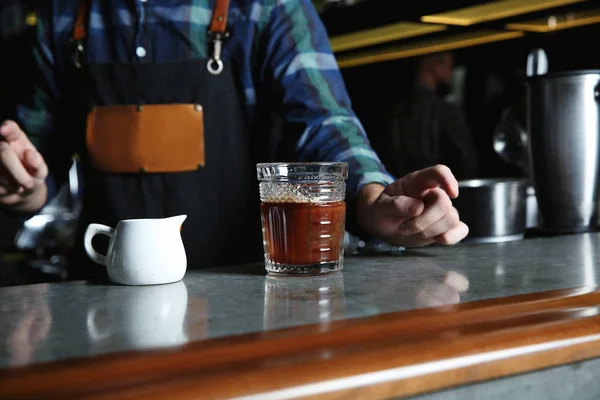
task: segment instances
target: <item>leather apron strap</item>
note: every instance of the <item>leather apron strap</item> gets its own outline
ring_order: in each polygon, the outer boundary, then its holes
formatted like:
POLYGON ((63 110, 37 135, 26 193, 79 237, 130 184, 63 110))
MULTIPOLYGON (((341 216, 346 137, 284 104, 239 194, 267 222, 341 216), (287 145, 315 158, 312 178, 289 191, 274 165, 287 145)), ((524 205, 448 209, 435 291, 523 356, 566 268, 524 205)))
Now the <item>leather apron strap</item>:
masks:
MULTIPOLYGON (((230 0, 215 0, 212 16, 208 32, 208 37, 213 41, 213 51, 212 58, 208 60, 207 67, 212 74, 217 75, 221 73, 223 69, 223 64, 221 57, 222 44, 223 40, 229 36, 227 29, 227 23, 229 6, 230 0)), ((83 42, 87 35, 89 15, 89 0, 80 0, 78 11, 72 32, 72 41, 74 48, 74 62, 77 68, 81 68, 81 57, 83 53, 83 42)))
MULTIPOLYGON (((221 37, 227 37, 228 35, 226 30, 229 6, 230 0, 216 0, 214 5, 212 18, 209 28, 209 35, 214 36, 221 35, 221 37)), ((79 7, 72 33, 73 40, 82 40, 86 38, 87 34, 87 26, 89 10, 89 0, 80 0, 79 7)))
POLYGON ((75 23, 73 27, 72 38, 75 41, 80 41, 84 40, 87 35, 87 29, 89 1, 87 0, 80 0, 79 7, 75 23))
POLYGON ((229 0, 216 0, 211 21, 209 30, 209 34, 214 35, 226 35, 226 30, 228 13, 229 5, 229 0))

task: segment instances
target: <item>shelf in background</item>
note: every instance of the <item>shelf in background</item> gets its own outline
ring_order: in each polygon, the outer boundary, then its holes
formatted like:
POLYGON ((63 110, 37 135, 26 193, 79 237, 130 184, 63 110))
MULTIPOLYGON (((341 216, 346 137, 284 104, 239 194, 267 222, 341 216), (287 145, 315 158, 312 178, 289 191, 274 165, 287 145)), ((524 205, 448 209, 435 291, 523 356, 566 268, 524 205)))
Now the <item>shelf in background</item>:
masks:
POLYGON ((422 22, 464 26, 468 26, 484 22, 492 21, 545 10, 577 3, 581 3, 587 0, 503 0, 499 1, 494 1, 479 5, 436 14, 421 16, 422 22))
POLYGON ((533 32, 544 33, 578 27, 598 23, 600 23, 600 8, 595 9, 576 11, 550 15, 534 19, 506 24, 506 29, 533 32))
POLYGON ((397 40, 443 31, 447 29, 445 25, 430 24, 414 22, 399 22, 399 23, 388 25, 373 29, 363 30, 330 38, 331 45, 334 52, 338 52, 385 43, 397 40))
POLYGON ((511 39, 522 37, 525 32, 518 31, 488 30, 483 30, 463 33, 450 36, 416 42, 394 47, 366 52, 342 56, 338 57, 338 63, 340 68, 349 68, 369 64, 393 60, 452 50, 511 39))

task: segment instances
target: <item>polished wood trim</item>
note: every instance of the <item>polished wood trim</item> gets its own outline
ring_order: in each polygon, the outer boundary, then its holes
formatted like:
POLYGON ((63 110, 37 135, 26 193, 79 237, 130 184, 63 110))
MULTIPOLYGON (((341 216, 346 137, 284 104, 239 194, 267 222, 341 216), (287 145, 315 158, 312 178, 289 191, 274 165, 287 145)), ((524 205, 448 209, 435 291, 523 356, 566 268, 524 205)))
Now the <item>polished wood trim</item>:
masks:
POLYGON ((289 397, 290 389, 307 397, 352 398, 380 398, 404 396, 538 369, 600 356, 600 290, 584 287, 388 314, 371 317, 202 341, 172 349, 124 353, 10 369, 0 372, 0 399, 59 398, 127 399, 132 398, 226 398, 252 396, 263 399, 289 397))
POLYGON ((593 9, 589 10, 577 11, 550 15, 535 19, 525 21, 510 23, 506 25, 506 29, 545 33, 550 32, 600 23, 600 9, 593 9))
POLYGON ((421 21, 425 22, 451 25, 468 26, 476 24, 525 14, 582 2, 586 0, 502 0, 500 1, 490 1, 483 4, 437 14, 422 16, 421 21))
POLYGON ((346 55, 338 57, 338 64, 340 68, 346 68, 387 61, 452 50, 522 37, 525 33, 517 31, 487 30, 478 31, 459 34, 411 43, 405 45, 383 49, 367 51, 359 53, 346 55))
POLYGON ((384 26, 372 29, 364 30, 342 35, 331 37, 330 42, 333 52, 340 52, 389 42, 423 35, 443 31, 448 28, 443 25, 430 24, 411 22, 401 22, 384 26))

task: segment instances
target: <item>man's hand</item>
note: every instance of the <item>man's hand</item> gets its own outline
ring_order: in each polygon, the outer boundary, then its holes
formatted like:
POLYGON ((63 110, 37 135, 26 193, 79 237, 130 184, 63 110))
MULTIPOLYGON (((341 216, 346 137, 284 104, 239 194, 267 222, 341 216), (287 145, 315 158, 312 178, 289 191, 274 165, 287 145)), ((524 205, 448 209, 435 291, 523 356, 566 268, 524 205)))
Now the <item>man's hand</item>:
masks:
POLYGON ((459 220, 459 216, 450 199, 458 197, 458 183, 447 166, 437 166, 414 172, 394 182, 386 188, 378 184, 370 184, 365 186, 359 194, 357 203, 358 223, 369 234, 380 238, 394 245, 409 247, 416 247, 428 245, 435 242, 446 245, 455 244, 468 235, 468 227, 459 220))
POLYGON ((15 122, 6 120, 0 127, 0 207, 12 212, 37 212, 46 201, 47 191, 45 180, 49 170, 42 156, 15 122))

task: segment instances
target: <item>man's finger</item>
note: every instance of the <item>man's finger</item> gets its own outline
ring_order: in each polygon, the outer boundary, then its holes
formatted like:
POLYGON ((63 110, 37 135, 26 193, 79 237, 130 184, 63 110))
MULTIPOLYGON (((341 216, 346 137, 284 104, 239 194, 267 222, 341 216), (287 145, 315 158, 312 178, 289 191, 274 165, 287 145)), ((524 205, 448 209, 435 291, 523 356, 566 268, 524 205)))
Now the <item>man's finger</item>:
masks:
POLYGON ((421 232, 421 235, 425 238, 433 238, 442 234, 448 231, 454 227, 459 221, 459 217, 458 212, 454 209, 452 209, 444 216, 439 220, 428 227, 421 232))
POLYGON ((459 242, 467 236, 469 232, 469 229, 467 225, 460 220, 455 227, 444 233, 434 238, 435 242, 445 245, 451 245, 455 244, 459 242))
POLYGON ((0 164, 3 168, 5 174, 7 174, 6 178, 13 181, 26 189, 32 189, 35 183, 31 175, 27 171, 19 158, 7 142, 0 142, 0 164))
POLYGON ((3 195, 0 195, 0 205, 9 206, 20 203, 23 199, 21 195, 17 194, 7 194, 3 195))
POLYGON ((405 196, 397 196, 393 197, 384 195, 380 202, 382 215, 383 214, 388 217, 412 218, 421 214, 424 209, 424 205, 423 201, 405 196))
POLYGON ((0 125, 0 136, 6 141, 10 143, 15 142, 20 140, 24 140, 28 143, 30 143, 26 135, 21 129, 15 121, 7 120, 0 125))
POLYGON ((386 193, 391 196, 403 195, 420 199, 424 192, 430 189, 441 187, 447 193, 450 198, 457 198, 459 190, 458 187, 458 182, 449 168, 443 165, 436 165, 438 166, 428 168, 411 173, 389 185, 386 189, 386 193))
POLYGON ((23 163, 26 169, 31 176, 39 180, 44 180, 48 173, 48 169, 46 164, 43 158, 40 153, 34 150, 26 149, 23 155, 23 163))
MULTIPOLYGON (((438 188, 430 191, 424 200, 426 205, 425 209, 422 214, 403 223, 399 228, 399 233, 402 235, 420 234, 424 238, 436 236, 436 235, 425 235, 428 229, 433 229, 432 234, 439 230, 434 227, 434 224, 440 222, 444 223, 443 218, 449 213, 455 211, 447 194, 442 190, 438 188)), ((440 231, 436 233, 439 235, 445 231, 440 231)), ((458 213, 455 218, 458 219, 458 213)), ((451 225, 446 228, 449 229, 452 225, 451 225)))

